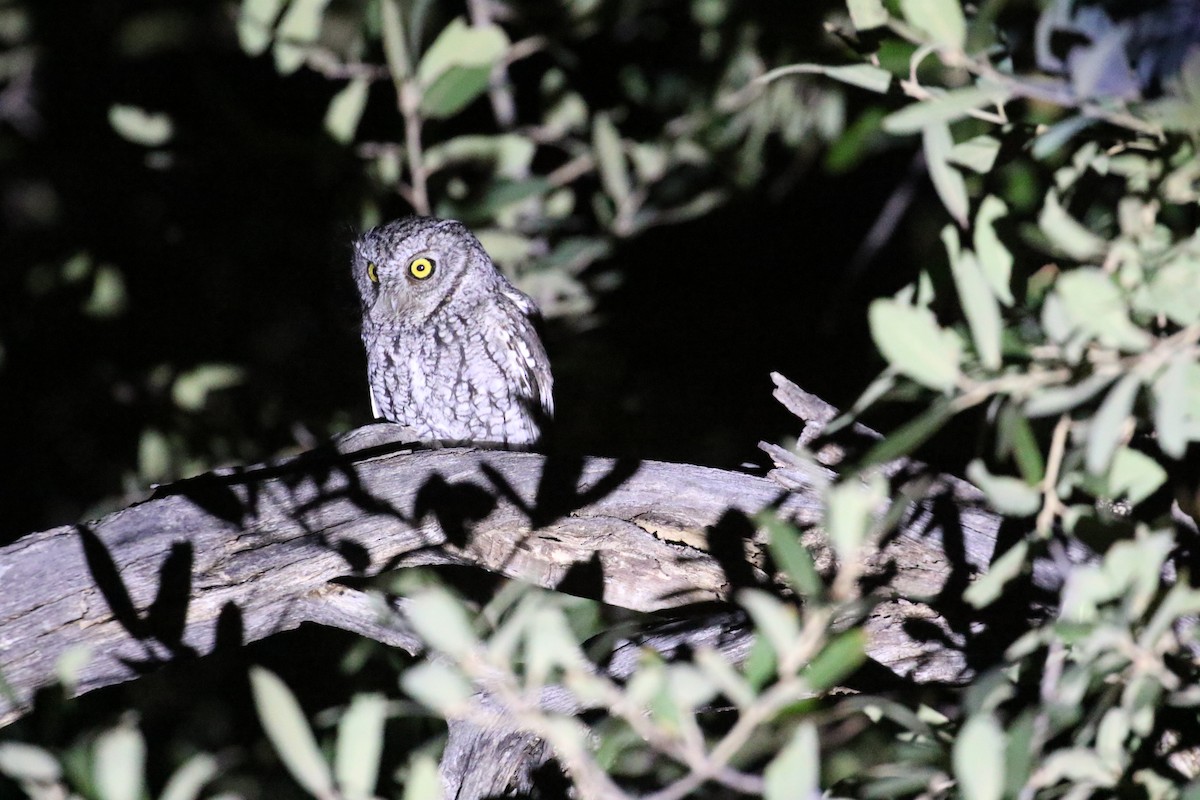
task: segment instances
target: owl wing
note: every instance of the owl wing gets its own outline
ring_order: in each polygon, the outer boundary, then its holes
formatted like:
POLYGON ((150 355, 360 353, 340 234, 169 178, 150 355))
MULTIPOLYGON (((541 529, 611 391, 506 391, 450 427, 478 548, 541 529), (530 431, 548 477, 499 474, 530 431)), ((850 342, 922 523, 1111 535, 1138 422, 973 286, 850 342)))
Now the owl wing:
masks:
POLYGON ((507 385, 517 387, 519 395, 516 399, 526 406, 529 415, 542 417, 539 422, 549 419, 553 412, 552 381, 548 359, 533 322, 539 313, 532 300, 511 286, 502 292, 504 300, 493 308, 495 329, 501 332, 503 347, 497 360, 506 376, 507 385))

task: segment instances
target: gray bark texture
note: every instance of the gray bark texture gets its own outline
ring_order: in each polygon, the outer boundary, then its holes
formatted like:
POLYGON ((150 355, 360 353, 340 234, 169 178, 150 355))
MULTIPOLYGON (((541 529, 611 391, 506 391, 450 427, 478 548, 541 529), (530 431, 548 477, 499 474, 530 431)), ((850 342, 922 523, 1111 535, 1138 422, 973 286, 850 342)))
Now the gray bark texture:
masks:
MULTIPOLYGON (((684 464, 457 448, 412 451, 395 442, 395 426, 373 425, 309 453, 265 465, 223 470, 156 489, 152 498, 93 522, 33 533, 0 550, 0 672, 13 693, 0 697, 0 726, 24 714, 38 689, 55 681, 64 654, 79 653, 72 691, 78 694, 135 678, 165 663, 234 647, 310 622, 347 629, 415 653, 421 642, 374 597, 339 582, 415 565, 463 565, 644 612, 684 611, 699 604, 716 604, 717 611, 695 624, 695 637, 724 638, 726 652, 745 651, 745 635, 722 628, 732 606, 722 606, 738 588, 771 584, 773 570, 753 516, 770 508, 809 532, 804 536, 822 568, 832 563, 818 528, 821 478, 789 465, 786 451, 765 446, 779 467, 769 478, 684 464)), ((865 580, 886 590, 867 622, 870 658, 905 680, 959 682, 971 673, 966 651, 971 632, 935 601, 947 584, 960 587, 992 560, 1000 519, 980 508, 975 490, 945 478, 926 483, 897 528, 869 555, 865 580)), ((511 777, 546 760, 537 741, 506 728, 502 720, 496 731, 453 725, 443 772, 449 797, 483 797, 524 783, 511 777), (495 752, 497 778, 487 778, 488 748, 495 752), (527 753, 527 763, 514 763, 514 753, 527 753)), ((635 644, 669 651, 681 641, 676 621, 659 642, 652 631, 635 644)), ((618 658, 608 667, 614 675, 627 671, 618 658)))

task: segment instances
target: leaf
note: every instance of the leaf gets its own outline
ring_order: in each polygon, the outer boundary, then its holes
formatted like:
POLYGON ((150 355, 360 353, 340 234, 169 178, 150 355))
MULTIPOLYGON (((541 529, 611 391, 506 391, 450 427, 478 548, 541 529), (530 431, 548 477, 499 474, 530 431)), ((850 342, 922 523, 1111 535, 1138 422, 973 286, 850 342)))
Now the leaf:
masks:
POLYGON ((1045 460, 1028 419, 1018 405, 1006 402, 999 417, 997 428, 997 456, 1002 457, 1012 455, 1025 482, 1030 485, 1037 485, 1043 480, 1045 473, 1045 460))
POLYGON ((837 685, 861 666, 866 660, 867 634, 863 628, 853 628, 837 636, 824 646, 808 665, 803 674, 805 681, 814 692, 822 693, 828 689, 837 685))
POLYGON ((824 593, 824 585, 808 550, 801 542, 799 530, 771 512, 760 512, 755 519, 759 525, 766 528, 770 553, 776 562, 790 578, 793 587, 803 598, 820 598, 824 593))
POLYGON ((987 105, 1003 102, 1009 97, 1007 89, 989 84, 982 84, 944 92, 927 100, 911 104, 885 117, 882 124, 884 130, 896 135, 915 133, 932 124, 948 123, 962 118, 971 111, 987 105))
POLYGON ((106 731, 99 736, 94 747, 94 776, 96 793, 101 800, 140 800, 144 789, 146 745, 139 729, 127 722, 106 731))
POLYGON ((22 783, 52 784, 58 782, 62 776, 62 769, 57 759, 49 752, 37 746, 15 741, 0 742, 0 772, 17 782, 22 783))
POLYGON ((332 775, 321 753, 308 722, 295 697, 279 677, 264 668, 255 666, 251 668, 249 674, 252 693, 260 722, 280 759, 291 775, 304 790, 317 797, 331 797, 335 791, 332 775))
POLYGON ((915 27, 926 33, 934 44, 949 48, 961 50, 966 42, 966 24, 960 0, 900 0, 900 7, 906 19, 915 27))
POLYGON ((745 589, 738 592, 738 601, 751 617, 756 630, 762 634, 770 644, 775 652, 777 661, 783 661, 786 655, 794 647, 800 636, 800 627, 796 611, 793 607, 786 605, 766 592, 758 589, 745 589))
POLYGON ((1128 447, 1122 447, 1117 450, 1113 457, 1107 480, 1107 488, 1112 498, 1123 497, 1132 505, 1136 506, 1160 488, 1167 480, 1167 473, 1158 462, 1141 452, 1128 447))
POLYGON ((695 650, 694 659, 696 664, 725 697, 740 708, 746 708, 754 702, 756 695, 750 685, 720 652, 708 646, 702 645, 695 650))
POLYGON ((1006 742, 1002 728, 991 715, 974 715, 964 724, 954 743, 953 754, 953 768, 962 796, 968 800, 1000 800, 1004 791, 1004 782, 1006 742))
MULTIPOLYGON (((999 304, 974 253, 968 250, 951 259, 950 265, 959 299, 964 312, 976 351, 983 366, 991 370, 997 370, 1001 365, 1001 338, 1003 326, 999 304)), ((943 241, 950 235, 957 241, 957 232, 948 225, 943 234, 943 241)))
POLYGON ((893 78, 892 74, 888 71, 870 64, 853 64, 853 65, 821 67, 824 74, 841 82, 881 94, 887 92, 891 85, 893 78))
POLYGON ((1000 149, 1000 141, 993 136, 985 135, 979 135, 954 145, 948 156, 948 161, 959 165, 981 174, 985 174, 991 171, 1000 149))
POLYGON ((239 43, 245 53, 252 57, 261 55, 270 43, 273 25, 286 0, 243 0, 236 24, 239 43))
POLYGON ((1189 440, 1188 419, 1188 374, 1195 366, 1187 354, 1179 354, 1174 357, 1153 384, 1154 420, 1158 444, 1164 453, 1173 458, 1183 458, 1189 440))
POLYGON ((595 115, 592 128, 592 144, 601 180, 606 192, 618 207, 625 203, 631 192, 629 176, 619 134, 607 113, 600 112, 595 115))
POLYGON ((161 112, 152 112, 140 107, 131 105, 113 104, 108 111, 108 121, 117 134, 126 140, 147 147, 156 147, 166 144, 173 135, 173 123, 170 116, 161 112))
POLYGON ((1150 313, 1165 315, 1173 322, 1181 326, 1188 326, 1200 320, 1200 260, 1184 256, 1172 260, 1156 270, 1146 289, 1144 303, 1150 313))
POLYGON ((953 140, 948 126, 944 123, 931 123, 923 128, 922 134, 924 156, 929 174, 937 193, 953 219, 962 227, 966 227, 969 208, 969 200, 965 181, 961 173, 949 163, 947 159, 953 146, 953 140))
POLYGON ((805 720, 798 724, 790 740, 775 756, 764 770, 764 800, 806 800, 820 796, 820 779, 819 739, 816 727, 812 722, 805 720))
POLYGON ((359 77, 351 81, 333 97, 328 107, 324 120, 324 127, 333 139, 342 144, 346 144, 353 140, 366 103, 370 81, 366 78, 359 77))
POLYGON ((1001 596, 1006 585, 1012 580, 1021 574, 1025 566, 1028 552, 1028 544, 1024 539, 1016 543, 990 565, 988 571, 976 579, 963 591, 962 598, 976 608, 984 608, 1001 596))
POLYGON ((1121 291, 1108 274, 1098 267, 1083 267, 1068 271, 1058 278, 1053 292, 1061 299, 1064 310, 1073 330, 1081 331, 1106 346, 1140 353, 1151 345, 1151 336, 1131 322, 1127 303, 1121 291))
POLYGON ((354 695, 349 706, 339 721, 334 767, 337 784, 343 796, 349 800, 365 800, 374 796, 377 783, 383 743, 383 734, 387 711, 387 698, 380 693, 361 693, 354 695))
POLYGON ((1101 258, 1107 250, 1108 244, 1105 240, 1093 233, 1066 211, 1060 203, 1057 192, 1052 190, 1047 195, 1037 223, 1049 240, 1056 248, 1075 260, 1083 262, 1101 258))
POLYGON ((386 63, 395 85, 399 86, 409 74, 411 70, 399 0, 380 0, 381 28, 386 63))
POLYGON ((171 776, 158 800, 196 800, 205 786, 218 775, 218 760, 209 753, 197 753, 184 762, 171 776))
POLYGON ((864 456, 861 467, 885 463, 912 453, 942 428, 953 415, 952 405, 948 399, 942 397, 928 409, 886 437, 883 441, 876 445, 864 456))
POLYGON ((413 756, 409 766, 407 779, 404 786, 403 800, 443 800, 444 793, 438 774, 437 764, 434 758, 427 753, 419 752, 413 756))
POLYGON ((204 408, 209 394, 241 384, 245 378, 245 370, 239 366, 228 364, 204 364, 181 374, 174 381, 171 392, 173 401, 178 408, 187 411, 195 412, 204 408))
POLYGON ((1009 476, 992 475, 980 459, 975 459, 968 466, 966 472, 968 479, 984 493, 995 510, 1007 516, 1027 516, 1035 513, 1041 508, 1042 496, 1038 490, 1019 479, 1009 476))
POLYGON ((853 477, 840 483, 830 485, 825 492, 825 513, 824 526, 834 550, 843 562, 856 558, 873 524, 874 516, 887 499, 887 489, 885 479, 876 473, 866 483, 853 477))
POLYGON ((493 67, 502 59, 509 47, 509 40, 503 29, 496 25, 472 26, 459 16, 445 27, 422 57, 417 69, 417 78, 423 89, 420 108, 430 118, 446 118, 458 113, 486 90, 493 67))
POLYGON ((1012 306, 1014 299, 1010 288, 1012 268, 1014 261, 1012 254, 999 239, 994 226, 995 222, 1008 214, 1008 208, 1003 200, 993 195, 988 195, 981 201, 975 220, 973 243, 983 273, 996 296, 1005 306, 1012 306))
POLYGON ((938 391, 948 391, 953 387, 960 374, 961 345, 956 334, 939 328, 931 310, 907 305, 894 300, 884 298, 873 301, 869 309, 869 321, 872 337, 877 347, 891 366, 921 384, 938 391))
POLYGON ((1094 475, 1104 474, 1110 465, 1114 453, 1121 442, 1126 421, 1130 417, 1137 393, 1141 386, 1141 378, 1135 374, 1127 374, 1110 391, 1091 420, 1088 431, 1085 458, 1085 462, 1088 472, 1094 475))
POLYGON ((1110 374, 1094 374, 1076 384, 1064 387, 1054 387, 1041 390, 1026 400, 1023 407, 1027 416, 1034 418, 1059 414, 1074 408, 1088 401, 1114 381, 1117 376, 1110 374))
POLYGON ((292 0, 277 28, 275 46, 273 51, 277 71, 284 76, 297 70, 305 61, 308 49, 316 40, 319 35, 325 8, 330 0, 292 0))
POLYGON ((424 705, 443 715, 449 715, 470 699, 473 693, 472 685, 457 669, 447 663, 436 661, 426 661, 417 664, 405 671, 401 678, 401 687, 413 698, 424 705))
POLYGON ((462 605, 448 590, 438 587, 421 591, 410 597, 406 616, 420 637, 433 648, 456 658, 464 656, 472 649, 478 646, 479 642, 462 605))
POLYGON ((859 31, 869 30, 883 26, 887 23, 889 16, 880 0, 847 0, 848 10, 854 27, 859 31))

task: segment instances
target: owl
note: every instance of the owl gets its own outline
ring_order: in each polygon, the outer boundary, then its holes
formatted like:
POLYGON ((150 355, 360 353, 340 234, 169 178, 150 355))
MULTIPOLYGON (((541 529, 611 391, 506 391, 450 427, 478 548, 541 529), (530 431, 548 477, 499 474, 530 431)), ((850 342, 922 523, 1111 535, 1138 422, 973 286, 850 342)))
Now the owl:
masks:
POLYGON ((501 275, 476 237, 458 221, 410 216, 375 228, 360 236, 354 245, 353 274, 361 300, 361 333, 366 352, 372 405, 375 416, 407 427, 418 441, 493 444, 520 448, 536 444, 553 412, 552 381, 548 358, 532 322, 538 315, 536 304, 501 275))

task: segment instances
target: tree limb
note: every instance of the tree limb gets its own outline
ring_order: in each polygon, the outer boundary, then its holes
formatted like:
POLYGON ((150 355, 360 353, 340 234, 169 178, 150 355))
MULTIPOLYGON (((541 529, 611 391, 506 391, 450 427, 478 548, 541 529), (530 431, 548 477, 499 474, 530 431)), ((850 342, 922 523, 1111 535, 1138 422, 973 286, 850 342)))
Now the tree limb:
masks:
MULTIPOLYGON (((76 694, 128 680, 171 660, 244 644, 310 621, 343 627, 415 652, 420 643, 362 594, 331 581, 413 565, 470 565, 517 579, 642 611, 659 611, 699 602, 727 600, 734 588, 768 581, 752 515, 772 507, 803 527, 816 523, 821 506, 815 492, 789 491, 764 478, 690 465, 456 448, 412 452, 378 441, 380 426, 370 426, 344 442, 279 462, 212 473, 158 489, 152 498, 94 522, 33 533, 0 550, 0 671, 15 695, 0 699, 0 725, 27 711, 35 690, 54 681, 60 657, 80 648, 91 654, 73 678, 76 694)), ((943 524, 930 504, 914 507, 902 530, 871 561, 902 595, 934 597, 948 579, 957 579, 989 563, 998 525, 996 517, 971 509, 954 515, 954 545, 941 546, 943 524)), ((964 663, 948 627, 925 605, 899 600, 881 606, 868 624, 871 657, 895 671, 923 679, 961 679, 964 663), (941 630, 937 636, 916 639, 905 628, 914 618, 941 630)))

